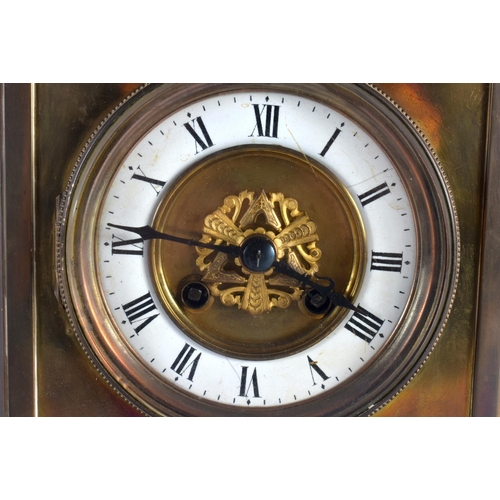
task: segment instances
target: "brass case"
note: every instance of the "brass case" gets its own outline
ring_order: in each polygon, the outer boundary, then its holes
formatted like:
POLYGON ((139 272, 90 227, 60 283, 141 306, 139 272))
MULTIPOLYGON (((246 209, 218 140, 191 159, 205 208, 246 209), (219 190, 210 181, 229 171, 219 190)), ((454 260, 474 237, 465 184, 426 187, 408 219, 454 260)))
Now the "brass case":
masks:
MULTIPOLYGON (((14 416, 137 416, 143 415, 127 403, 104 381, 75 338, 61 302, 55 269, 56 221, 60 199, 73 167, 89 139, 109 113, 140 84, 37 84, 33 85, 2 85, 0 93, 2 189, 2 297, 5 307, 1 332, 1 377, 3 414, 14 416)), ((441 161, 454 195, 460 227, 462 250, 460 260, 461 273, 452 310, 442 336, 426 363, 409 383, 376 416, 460 416, 498 414, 498 353, 498 341, 491 330, 495 315, 493 285, 487 283, 495 268, 494 247, 499 231, 488 207, 485 192, 498 186, 498 154, 491 150, 497 125, 494 111, 498 99, 496 87, 485 84, 380 84, 376 85, 408 113, 429 141, 441 161)))

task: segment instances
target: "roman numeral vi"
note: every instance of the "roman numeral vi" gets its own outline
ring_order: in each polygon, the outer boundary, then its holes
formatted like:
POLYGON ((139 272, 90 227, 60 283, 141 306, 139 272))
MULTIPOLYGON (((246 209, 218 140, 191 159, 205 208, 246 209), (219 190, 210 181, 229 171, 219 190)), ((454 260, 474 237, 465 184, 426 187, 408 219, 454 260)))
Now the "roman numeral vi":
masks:
POLYGON ((253 397, 260 398, 259 391, 257 375, 257 370, 255 368, 247 386, 248 367, 243 365, 242 372, 240 382, 240 392, 238 396, 247 397, 251 387, 253 392, 253 397))

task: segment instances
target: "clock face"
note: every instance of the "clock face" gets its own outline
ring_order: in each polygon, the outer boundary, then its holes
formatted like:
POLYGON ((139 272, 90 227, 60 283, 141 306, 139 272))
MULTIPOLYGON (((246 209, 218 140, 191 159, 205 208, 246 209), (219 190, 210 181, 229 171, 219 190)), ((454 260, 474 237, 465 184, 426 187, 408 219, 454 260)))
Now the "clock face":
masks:
POLYGON ((64 255, 60 269, 70 317, 89 356, 121 394, 149 414, 238 415, 361 414, 371 412, 410 378, 434 344, 447 311, 456 274, 454 214, 438 167, 412 128, 387 117, 383 102, 369 89, 304 88, 280 87, 204 87, 145 89, 145 103, 138 99, 86 150, 67 198, 64 255), (148 225, 168 239, 146 237, 138 229, 148 225))

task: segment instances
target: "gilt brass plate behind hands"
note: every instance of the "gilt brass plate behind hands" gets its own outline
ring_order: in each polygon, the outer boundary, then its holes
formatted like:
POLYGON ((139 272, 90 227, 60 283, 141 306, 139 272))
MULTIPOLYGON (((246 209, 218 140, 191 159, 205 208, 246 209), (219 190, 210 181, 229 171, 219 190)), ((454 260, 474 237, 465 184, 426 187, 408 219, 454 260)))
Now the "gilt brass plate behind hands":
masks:
MULTIPOLYGON (((298 210, 305 214, 308 221, 314 221, 315 231, 314 243, 307 251, 307 244, 302 249, 316 256, 308 262, 303 260, 302 267, 306 273, 333 277, 336 284, 335 290, 354 302, 359 285, 362 281, 366 258, 364 229, 356 205, 340 182, 311 160, 288 150, 270 148, 265 150, 246 147, 233 149, 208 158, 191 169, 177 181, 161 201, 153 222, 154 229, 197 240, 207 237, 205 219, 222 207, 227 198, 242 193, 253 193, 252 200, 278 193, 297 202, 298 210), (262 179, 266 179, 266 185, 262 185, 262 179)), ((225 354, 254 359, 262 359, 285 356, 314 344, 334 329, 347 313, 345 308, 337 308, 323 318, 308 314, 300 304, 301 290, 287 289, 296 296, 284 307, 269 307, 257 314, 249 314, 242 300, 230 308, 217 299, 209 307, 197 312, 185 307, 180 298, 181 291, 187 280, 202 279, 207 270, 199 265, 203 258, 194 248, 184 248, 175 243, 157 240, 150 244, 151 265, 156 287, 166 309, 177 324, 191 337, 211 349, 225 354)), ((262 213, 252 223, 244 222, 251 231, 268 229, 272 234, 272 226, 262 213)), ((245 216, 251 204, 248 199, 235 224, 242 224, 240 219, 245 216)), ((269 289, 269 278, 280 279, 275 272, 266 277, 269 289)), ((219 286, 213 281, 209 284, 214 291, 219 286)), ((279 214, 283 227, 288 224, 279 214)))

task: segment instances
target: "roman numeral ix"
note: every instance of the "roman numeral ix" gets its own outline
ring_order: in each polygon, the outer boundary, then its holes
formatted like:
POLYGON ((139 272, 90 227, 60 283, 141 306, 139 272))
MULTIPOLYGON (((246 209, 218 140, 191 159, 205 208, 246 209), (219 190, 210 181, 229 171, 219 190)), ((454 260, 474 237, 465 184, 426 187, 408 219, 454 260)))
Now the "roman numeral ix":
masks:
POLYGON ((143 249, 144 241, 142 238, 138 238, 129 240, 124 240, 113 235, 111 245, 111 251, 112 255, 138 255, 143 256, 143 249))

